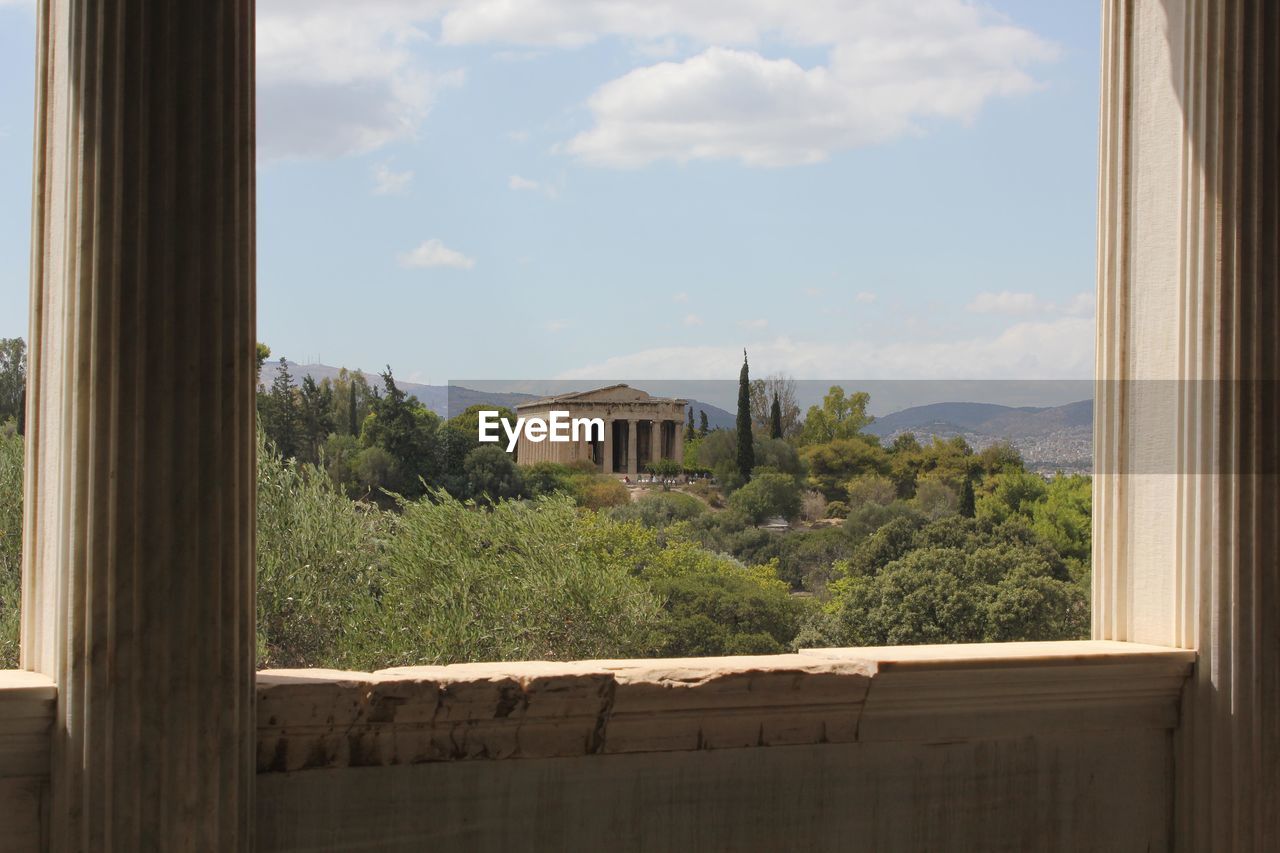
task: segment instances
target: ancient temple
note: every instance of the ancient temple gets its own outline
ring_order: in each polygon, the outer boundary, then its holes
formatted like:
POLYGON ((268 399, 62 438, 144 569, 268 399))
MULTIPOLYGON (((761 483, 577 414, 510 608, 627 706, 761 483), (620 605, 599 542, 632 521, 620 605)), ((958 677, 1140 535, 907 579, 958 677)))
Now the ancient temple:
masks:
POLYGON ((589 460, 603 473, 636 476, 656 461, 667 459, 683 464, 683 453, 686 400, 656 397, 624 383, 592 390, 558 395, 531 401, 516 407, 519 417, 550 419, 552 411, 567 412, 569 418, 601 418, 604 424, 603 437, 595 430, 581 430, 577 440, 567 442, 533 441, 523 432, 517 446, 517 459, 521 465, 547 461, 565 464, 584 459, 589 460))

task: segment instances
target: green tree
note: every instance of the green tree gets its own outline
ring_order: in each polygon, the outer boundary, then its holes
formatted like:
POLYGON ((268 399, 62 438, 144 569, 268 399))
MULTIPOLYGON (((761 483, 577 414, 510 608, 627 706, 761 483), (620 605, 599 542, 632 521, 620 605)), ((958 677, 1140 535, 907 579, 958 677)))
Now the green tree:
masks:
POLYGON ((966 477, 960 494, 958 510, 961 516, 967 518, 974 518, 976 515, 976 509, 974 483, 972 477, 966 477))
POLYGON ((852 479, 846 487, 847 495, 846 499, 848 507, 852 510, 857 510, 868 504, 887 506, 893 503, 897 496, 893 481, 878 473, 866 473, 852 479))
POLYGON ((1039 541, 1025 522, 994 525, 953 515, 914 530, 904 519, 883 527, 856 549, 854 557, 838 566, 844 576, 830 585, 833 595, 828 611, 836 623, 834 642, 856 645, 1078 639, 1088 631, 1088 596, 1068 578, 1065 566, 1052 548, 1039 541))
POLYGON ((740 372, 736 427, 737 431, 737 448, 736 457, 737 471, 743 482, 750 480, 755 464, 752 423, 749 369, 746 352, 744 349, 744 361, 740 372))
POLYGON ((780 439, 783 437, 782 416, 780 401, 776 393, 773 398, 770 415, 770 437, 774 439, 780 439))
POLYGON ((351 384, 346 395, 347 401, 347 430, 349 435, 355 436, 359 434, 358 406, 356 386, 351 384))
POLYGON ((862 429, 875 420, 865 412, 871 396, 865 392, 857 392, 846 395, 842 386, 832 386, 824 397, 821 406, 813 406, 809 409, 800 433, 800 443, 807 445, 819 444, 841 439, 849 439, 858 436, 862 429))
POLYGON ((757 470, 751 480, 733 493, 728 500, 730 508, 742 512, 752 523, 759 523, 771 517, 780 516, 792 521, 799 515, 801 502, 799 489, 794 478, 784 473, 762 468, 757 470))
POLYGON ((685 429, 685 441, 695 439, 698 437, 697 429, 695 424, 694 413, 692 407, 687 408, 687 421, 685 429))
POLYGON ((1044 479, 1037 474, 1020 469, 1008 469, 990 479, 988 486, 989 491, 978 499, 976 506, 976 517, 1000 522, 1017 513, 1030 518, 1035 504, 1045 499, 1048 490, 1044 479))
POLYGON ((776 562, 751 567, 729 557, 708 552, 689 540, 670 539, 665 547, 657 548, 651 533, 635 547, 631 561, 643 566, 639 573, 663 601, 667 618, 657 624, 659 656, 691 656, 780 653, 787 650, 801 623, 805 603, 791 596, 787 584, 778 578, 776 562))
POLYGON ((376 388, 371 386, 362 371, 356 370, 349 370, 345 367, 340 369, 336 377, 321 382, 322 387, 327 384, 331 387, 332 402, 331 419, 335 431, 356 436, 360 435, 363 422, 373 410, 375 402, 378 396, 376 388))
POLYGON ((26 383, 26 347, 23 338, 0 339, 0 425, 11 418, 17 422, 19 434, 23 429, 26 383))
POLYGON ((801 458, 808 468, 810 485, 822 493, 827 500, 848 501, 848 484, 855 478, 867 475, 886 474, 890 468, 887 453, 869 436, 860 436, 855 438, 837 439, 826 443, 807 446, 801 452, 801 458))
MULTIPOLYGON (((696 458, 687 460, 712 471, 724 488, 731 492, 742 484, 737 463, 737 433, 726 429, 716 429, 706 438, 699 439, 696 458)), ((756 467, 773 467, 793 476, 803 476, 804 468, 795 447, 783 439, 759 438, 752 441, 756 467)))
POLYGON ((908 499, 914 496, 917 477, 924 465, 923 449, 914 433, 903 433, 896 436, 889 448, 890 464, 888 475, 894 484, 899 498, 908 499))
POLYGON ((384 488, 407 497, 422 495, 428 486, 438 481, 439 469, 438 441, 439 417, 425 408, 416 398, 410 397, 396 385, 389 365, 382 375, 384 386, 383 394, 374 400, 372 416, 366 419, 360 440, 365 447, 381 447, 395 463, 395 475, 392 481, 382 484, 384 488))
POLYGON ((486 445, 475 448, 467 456, 462 467, 466 483, 466 493, 464 497, 487 503, 513 499, 523 495, 524 485, 520 470, 511 455, 497 445, 486 445))
POLYGON ((266 438, 285 459, 297 457, 301 446, 301 418, 293 379, 287 360, 281 357, 271 386, 265 395, 259 395, 259 413, 266 438))
POLYGON ((710 433, 708 414, 704 410, 699 410, 699 436, 704 437, 710 433))
POLYGON ((304 461, 314 464, 319 463, 321 449, 334 429, 333 409, 334 405, 332 386, 327 379, 319 385, 309 373, 304 376, 298 393, 299 456, 304 461))
POLYGON ((939 479, 933 476, 928 476, 918 481, 914 502, 919 511, 928 519, 933 520, 955 514, 959 511, 959 499, 955 492, 939 479))
POLYGON ((261 375, 265 364, 270 357, 271 351, 270 347, 261 342, 257 342, 255 346, 255 352, 256 370, 255 375, 256 383, 260 388, 262 384, 261 375))
POLYGON ((773 407, 776 399, 779 418, 780 434, 774 437, 791 437, 797 434, 801 425, 801 412, 796 399, 796 381, 782 374, 774 374, 762 379, 756 379, 751 381, 751 402, 753 423, 759 432, 772 435, 773 407))

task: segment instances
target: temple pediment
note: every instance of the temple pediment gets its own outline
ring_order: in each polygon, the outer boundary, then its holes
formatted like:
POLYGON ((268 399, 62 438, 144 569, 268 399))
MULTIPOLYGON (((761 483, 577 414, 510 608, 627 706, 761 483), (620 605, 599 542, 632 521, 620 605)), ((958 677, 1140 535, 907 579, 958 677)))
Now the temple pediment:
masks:
POLYGON ((656 397, 643 390, 624 384, 617 384, 590 390, 554 395, 518 405, 517 409, 544 407, 550 404, 564 404, 568 405, 592 403, 625 404, 640 403, 676 403, 683 404, 687 401, 668 398, 656 397))

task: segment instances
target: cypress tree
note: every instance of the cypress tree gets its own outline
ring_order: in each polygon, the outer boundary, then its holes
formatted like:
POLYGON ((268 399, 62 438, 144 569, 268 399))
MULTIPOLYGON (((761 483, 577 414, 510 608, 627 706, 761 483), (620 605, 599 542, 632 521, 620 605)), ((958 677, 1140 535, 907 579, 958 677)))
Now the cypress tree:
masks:
POLYGON ((750 399, 750 389, 749 370, 746 351, 744 348, 744 362, 740 372, 737 412, 737 464, 739 472, 744 482, 750 480, 752 471, 755 466, 750 399))
POLYGON ((976 505, 973 481, 972 476, 967 476, 964 481, 959 502, 959 511, 961 516, 967 518, 974 518, 976 514, 976 505))
POLYGON ((779 398, 776 393, 773 397, 770 416, 771 426, 770 437, 774 439, 779 439, 783 437, 781 409, 779 398))
POLYGON ((687 415, 686 434, 689 439, 697 438, 698 435, 695 424, 693 411, 691 407, 687 411, 687 415))
POLYGON ((699 415, 700 413, 699 436, 704 437, 710 433, 708 416, 704 410, 700 410, 699 415))
POLYGON ((354 436, 358 436, 359 432, 358 427, 356 389, 354 380, 349 383, 348 416, 349 433, 354 436))

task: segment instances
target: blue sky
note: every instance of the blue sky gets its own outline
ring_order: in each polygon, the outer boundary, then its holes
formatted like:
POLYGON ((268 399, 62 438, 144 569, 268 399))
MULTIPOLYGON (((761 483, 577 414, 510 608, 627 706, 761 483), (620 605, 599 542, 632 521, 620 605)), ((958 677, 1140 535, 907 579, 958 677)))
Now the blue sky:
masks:
MULTIPOLYGON (((1008 0, 973 5, 962 0, 523 0, 259 0, 259 335, 279 356, 375 369, 389 362, 404 379, 440 384, 456 378, 721 378, 734 375, 745 345, 757 375, 781 370, 801 378, 1078 378, 1092 375, 1099 22, 1096 4, 1008 0)), ((26 335, 34 30, 31 0, 0 0, 0 336, 26 335)))

